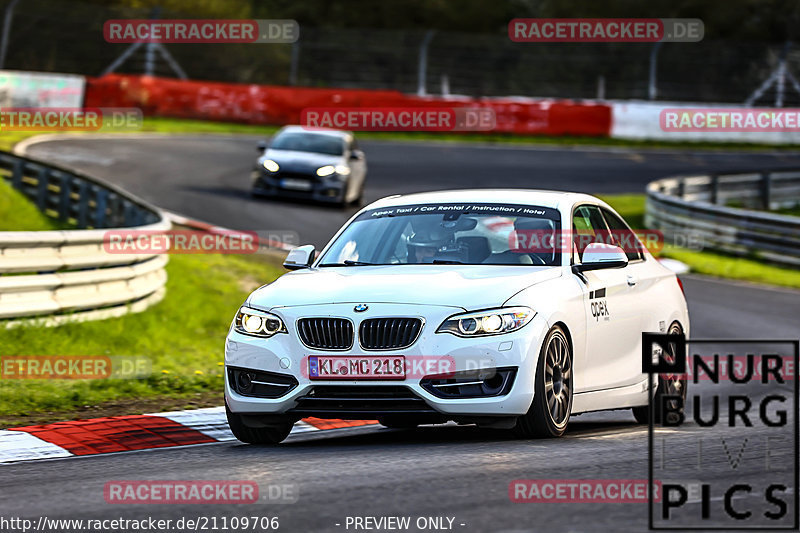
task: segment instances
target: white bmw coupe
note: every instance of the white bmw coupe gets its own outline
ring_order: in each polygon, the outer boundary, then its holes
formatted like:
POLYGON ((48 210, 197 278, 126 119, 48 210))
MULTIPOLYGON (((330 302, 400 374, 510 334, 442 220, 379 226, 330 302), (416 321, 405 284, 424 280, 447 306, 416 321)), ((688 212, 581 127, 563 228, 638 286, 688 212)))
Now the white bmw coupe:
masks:
MULTIPOLYGON (((277 443, 285 439, 295 422, 303 417, 373 419, 393 429, 448 421, 515 430, 520 436, 561 436, 572 414, 631 407, 638 421, 648 420, 648 395, 686 395, 686 382, 679 376, 661 376, 651 381, 642 371, 642 332, 689 333, 688 311, 679 279, 655 259, 618 214, 603 201, 585 194, 524 190, 460 190, 392 196, 377 201, 353 215, 318 255, 312 245, 292 249, 283 265, 291 272, 251 293, 234 318, 225 345, 225 401, 230 428, 239 440, 251 443, 277 443)), ((654 415, 659 418, 662 401, 655 401, 654 415)), ((667 350, 653 357, 671 357, 667 350)))

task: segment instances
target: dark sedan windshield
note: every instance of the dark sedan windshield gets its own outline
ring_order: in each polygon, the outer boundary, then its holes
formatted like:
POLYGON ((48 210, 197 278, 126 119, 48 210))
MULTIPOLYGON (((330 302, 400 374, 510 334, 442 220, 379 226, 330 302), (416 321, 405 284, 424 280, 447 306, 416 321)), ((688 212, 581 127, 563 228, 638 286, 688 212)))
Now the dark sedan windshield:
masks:
POLYGON ((344 142, 341 138, 329 135, 300 132, 281 133, 275 138, 270 146, 272 149, 297 151, 317 153, 332 155, 342 155, 344 152, 344 142))
POLYGON ((320 261, 319 267, 401 264, 421 264, 548 265, 560 265, 560 252, 556 238, 560 231, 560 216, 557 210, 545 207, 503 204, 425 204, 400 206, 371 210, 359 215, 336 240, 320 261), (534 236, 536 244, 532 246, 534 236))

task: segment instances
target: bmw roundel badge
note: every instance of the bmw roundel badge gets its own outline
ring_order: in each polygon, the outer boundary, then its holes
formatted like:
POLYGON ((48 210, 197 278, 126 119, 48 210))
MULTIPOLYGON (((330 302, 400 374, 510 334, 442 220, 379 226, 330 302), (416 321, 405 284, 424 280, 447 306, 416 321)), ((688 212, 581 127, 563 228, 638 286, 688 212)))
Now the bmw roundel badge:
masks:
POLYGON ((370 307, 366 304, 359 304, 354 307, 354 311, 357 312, 363 312, 365 311, 370 307))

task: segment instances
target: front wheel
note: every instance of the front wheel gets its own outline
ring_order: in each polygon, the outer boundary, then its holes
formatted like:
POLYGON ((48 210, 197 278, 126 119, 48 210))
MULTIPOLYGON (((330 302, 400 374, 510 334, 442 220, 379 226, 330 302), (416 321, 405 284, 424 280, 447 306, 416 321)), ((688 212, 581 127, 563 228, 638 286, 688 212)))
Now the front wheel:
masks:
MULTIPOLYGON (((683 414, 687 395, 687 386, 688 382, 685 376, 670 374, 658 374, 656 391, 652 399, 653 405, 653 422, 660 425, 668 412, 683 414), (664 412, 664 403, 663 396, 677 396, 682 400, 667 400, 668 411, 664 412)), ((633 414, 637 422, 644 424, 649 422, 650 412, 649 405, 632 407, 633 414)), ((669 362, 673 362, 676 354, 676 348, 674 344, 670 343, 667 350, 662 352, 660 357, 669 362)), ((683 330, 677 322, 670 325, 669 334, 681 334, 683 330)))
POLYGON ((293 426, 291 421, 287 421, 274 426, 264 427, 252 427, 245 424, 241 415, 231 412, 226 404, 226 415, 232 433, 240 441, 251 444, 260 444, 275 445, 283 441, 289 434, 293 426))
POLYGON ((554 326, 547 335, 538 359, 535 381, 533 402, 528 412, 518 418, 514 431, 519 437, 559 437, 565 432, 571 412, 573 391, 573 370, 571 349, 565 332, 559 326, 554 326))

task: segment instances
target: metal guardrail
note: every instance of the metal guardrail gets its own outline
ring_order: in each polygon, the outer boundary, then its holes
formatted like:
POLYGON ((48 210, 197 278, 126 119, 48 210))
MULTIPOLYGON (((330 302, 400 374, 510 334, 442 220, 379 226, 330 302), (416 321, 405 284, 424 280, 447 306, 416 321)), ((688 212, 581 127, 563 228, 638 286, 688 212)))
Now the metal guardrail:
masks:
POLYGON ((124 191, 100 180, 72 170, 0 151, 0 176, 30 199, 46 214, 85 229, 50 231, 19 231, 0 232, 0 326, 11 326, 20 323, 20 318, 41 318, 44 324, 53 325, 72 320, 95 320, 140 311, 161 300, 165 292, 167 256, 152 254, 119 254, 106 252, 103 243, 107 228, 135 227, 140 230, 161 232, 169 230, 171 225, 161 211, 124 191))
POLYGON ((646 227, 661 230, 667 240, 699 240, 703 247, 788 265, 800 266, 800 217, 769 213, 767 209, 797 206, 800 202, 800 169, 782 169, 757 172, 720 174, 665 178, 648 184, 645 223, 646 227))

